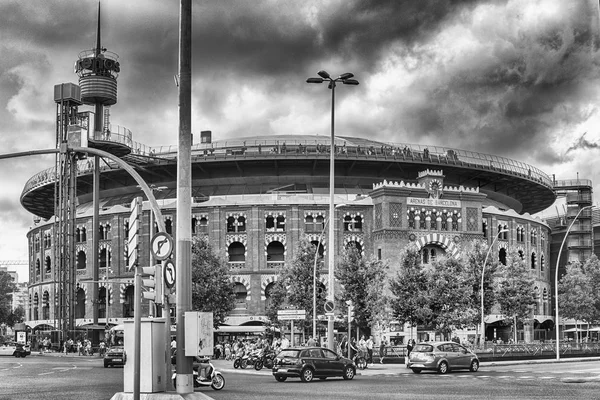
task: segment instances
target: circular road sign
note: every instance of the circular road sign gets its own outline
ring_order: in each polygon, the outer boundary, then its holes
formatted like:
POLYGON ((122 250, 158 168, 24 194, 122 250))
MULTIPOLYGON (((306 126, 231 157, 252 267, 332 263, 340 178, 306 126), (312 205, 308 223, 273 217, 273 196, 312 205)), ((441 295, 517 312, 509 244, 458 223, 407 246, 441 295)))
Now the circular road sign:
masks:
POLYGON ((164 232, 159 232, 154 235, 151 241, 151 251, 154 258, 160 261, 162 261, 170 257, 173 249, 173 239, 168 233, 164 232))
POLYGON ((163 267, 164 280, 165 284, 168 288, 172 288, 175 284, 176 278, 176 273, 175 266, 172 260, 166 260, 163 267))
POLYGON ((325 312, 326 312, 330 313, 334 311, 335 305, 334 307, 334 302, 330 300, 327 300, 324 305, 325 312))

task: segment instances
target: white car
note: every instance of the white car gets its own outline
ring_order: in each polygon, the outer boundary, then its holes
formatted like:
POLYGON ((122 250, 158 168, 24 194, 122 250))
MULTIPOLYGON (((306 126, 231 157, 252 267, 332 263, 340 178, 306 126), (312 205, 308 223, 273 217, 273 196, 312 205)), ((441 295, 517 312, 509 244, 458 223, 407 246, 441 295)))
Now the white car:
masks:
POLYGON ((0 345, 0 356, 5 356, 25 357, 27 354, 26 350, 24 349, 23 345, 16 343, 5 343, 0 345))

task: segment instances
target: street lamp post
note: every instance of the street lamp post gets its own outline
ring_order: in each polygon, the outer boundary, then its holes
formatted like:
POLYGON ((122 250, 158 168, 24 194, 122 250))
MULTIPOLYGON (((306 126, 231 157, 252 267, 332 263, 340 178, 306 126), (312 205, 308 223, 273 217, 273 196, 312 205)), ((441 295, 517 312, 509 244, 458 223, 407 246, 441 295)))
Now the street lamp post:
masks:
POLYGON ((484 309, 484 281, 485 267, 489 256, 495 244, 499 237, 503 233, 508 232, 508 229, 499 230, 491 244, 486 254, 482 268, 481 279, 481 297, 480 295, 481 301, 481 322, 480 343, 481 346, 482 342, 481 338, 485 344, 485 332, 484 309))
POLYGON ((556 351, 556 359, 559 360, 560 358, 560 351, 559 328, 559 313, 558 290, 558 277, 559 265, 562 251, 568 235, 572 228, 575 222, 583 210, 588 208, 592 208, 591 204, 590 206, 585 206, 580 209, 571 223, 568 228, 566 232, 560 247, 556 263, 555 274, 555 317, 556 351))
MULTIPOLYGON (((333 79, 326 71, 322 70, 318 72, 319 78, 308 78, 306 83, 319 83, 328 82, 328 87, 332 92, 331 121, 330 165, 330 177, 329 184, 330 188, 329 203, 329 213, 330 219, 334 212, 334 190, 335 160, 335 127, 334 123, 335 109, 335 89, 337 81, 350 85, 359 85, 358 80, 352 79, 355 76, 351 73, 345 73, 333 79)), ((328 254, 328 289, 327 296, 330 301, 334 301, 334 232, 334 224, 329 224, 329 234, 328 238, 331 248, 328 254)), ((335 350, 334 339, 334 317, 330 315, 328 318, 327 345, 330 350, 335 350)))
MULTIPOLYGON (((317 340, 316 339, 316 323, 317 319, 316 312, 316 277, 317 263, 319 252, 319 247, 321 244, 323 236, 329 222, 333 216, 331 214, 326 220, 322 230, 319 236, 317 245, 315 253, 313 271, 313 339, 317 340)), ((339 204, 333 208, 336 209, 341 207, 346 205, 344 204, 339 204)), ((329 250, 333 251, 332 249, 329 250)))

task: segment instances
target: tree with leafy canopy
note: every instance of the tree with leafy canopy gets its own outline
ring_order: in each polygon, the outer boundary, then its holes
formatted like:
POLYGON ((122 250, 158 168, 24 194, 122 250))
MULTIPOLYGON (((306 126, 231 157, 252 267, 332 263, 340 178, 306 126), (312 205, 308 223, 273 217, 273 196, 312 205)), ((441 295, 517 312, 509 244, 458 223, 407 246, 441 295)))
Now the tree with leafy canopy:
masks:
POLYGON ((10 326, 9 321, 10 316, 12 312, 12 294, 16 289, 16 285, 15 285, 11 276, 8 272, 4 271, 0 271, 0 323, 5 323, 10 326))
POLYGON ((517 341, 516 331, 517 325, 517 321, 529 318, 532 308, 535 303, 534 292, 534 281, 524 260, 520 255, 515 252, 511 252, 507 258, 507 265, 499 264, 496 276, 496 299, 500 307, 501 313, 512 318, 513 324, 514 340, 517 341))
POLYGON ((583 266, 584 274, 589 278, 589 282, 591 289, 591 304, 593 305, 589 319, 590 322, 595 323, 600 323, 600 261, 596 255, 593 255, 586 260, 583 266))
POLYGON ((295 309, 306 310, 307 320, 294 321, 299 328, 305 329, 312 325, 313 301, 313 272, 315 260, 315 256, 319 257, 317 260, 316 277, 317 283, 316 299, 317 307, 317 314, 324 313, 325 293, 323 286, 319 281, 320 275, 320 271, 323 265, 323 257, 317 255, 317 247, 306 238, 302 238, 299 242, 295 251, 293 260, 285 264, 279 272, 277 278, 270 292, 270 303, 266 311, 267 316, 274 324, 278 322, 277 311, 285 306, 289 306, 295 309))
POLYGON ((25 316, 25 311, 23 307, 19 305, 19 306, 14 309, 11 313, 8 319, 7 325, 13 327, 15 324, 24 322, 25 316))
MULTIPOLYGON (((575 262, 566 265, 566 271, 559 281, 558 286, 559 306, 562 316, 567 318, 571 318, 577 321, 591 322, 595 313, 593 288, 591 276, 587 275, 582 264, 575 262)), ((577 337, 579 342, 579 334, 577 337)))
POLYGON ((405 250, 401 257, 401 261, 400 266, 395 276, 390 280, 390 287, 392 295, 390 302, 394 315, 401 324, 407 323, 413 326, 420 324, 424 324, 429 320, 431 312, 429 308, 428 283, 428 277, 422 266, 420 253, 416 248, 410 247, 405 250))
POLYGON ((197 311, 209 312, 213 312, 213 324, 216 329, 224 322, 226 317, 235 307, 235 295, 233 289, 234 287, 229 278, 229 271, 227 262, 221 257, 216 255, 207 239, 203 237, 194 237, 192 244, 192 308, 197 311))
POLYGON ((428 293, 430 314, 428 323, 436 328, 435 330, 449 340, 453 330, 472 326, 479 313, 477 303, 473 302, 473 291, 475 276, 466 268, 462 261, 452 257, 443 256, 435 260, 427 271, 428 279, 428 293))
POLYGON ((347 308, 345 302, 349 300, 353 301, 356 324, 362 330, 369 332, 374 324, 386 324, 388 317, 387 310, 389 298, 386 294, 386 287, 388 267, 386 263, 373 257, 363 257, 361 251, 354 246, 350 246, 342 253, 342 258, 337 264, 335 270, 335 277, 343 289, 338 297, 344 304, 341 308, 347 308))

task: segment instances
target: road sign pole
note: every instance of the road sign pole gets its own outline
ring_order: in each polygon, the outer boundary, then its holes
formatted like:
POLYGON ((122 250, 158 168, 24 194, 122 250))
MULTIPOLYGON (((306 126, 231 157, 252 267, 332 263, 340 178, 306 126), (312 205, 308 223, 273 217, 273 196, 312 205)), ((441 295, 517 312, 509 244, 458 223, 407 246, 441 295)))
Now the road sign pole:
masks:
POLYGON ((292 318, 291 323, 291 337, 290 344, 291 342, 291 347, 294 347, 294 321, 292 318))

